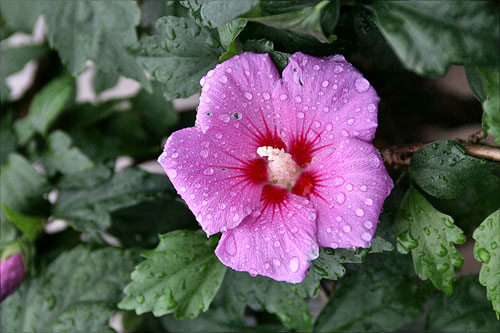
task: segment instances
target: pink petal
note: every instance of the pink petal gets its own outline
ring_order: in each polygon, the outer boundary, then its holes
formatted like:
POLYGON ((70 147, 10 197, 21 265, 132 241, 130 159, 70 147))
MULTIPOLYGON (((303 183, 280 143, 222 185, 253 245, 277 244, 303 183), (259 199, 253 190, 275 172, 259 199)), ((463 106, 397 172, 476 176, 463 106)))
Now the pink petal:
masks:
POLYGON ((377 125, 377 107, 379 99, 375 91, 357 70, 340 55, 324 58, 316 58, 300 53, 292 54, 289 65, 284 69, 282 83, 277 86, 273 93, 275 103, 274 107, 280 118, 282 139, 284 137, 288 147, 300 134, 311 141, 319 136, 322 145, 330 144, 343 137, 351 137, 369 141, 373 139, 377 125))
POLYGON ((205 133, 208 129, 215 129, 227 136, 240 141, 241 146, 248 146, 255 151, 260 146, 267 145, 278 146, 284 148, 282 141, 277 139, 272 97, 272 92, 279 79, 279 75, 273 63, 267 54, 258 54, 247 52, 235 56, 224 62, 217 65, 215 69, 208 72, 206 76, 201 80, 202 90, 197 116, 197 123, 205 133))
POLYGON ((15 292, 20 285, 25 275, 25 267, 23 257, 21 253, 16 254, 6 259, 1 261, 0 266, 0 301, 1 301, 14 292, 15 292))
POLYGON ((260 204, 260 198, 263 186, 267 181, 267 171, 265 163, 253 150, 243 143, 227 135, 221 137, 218 130, 208 130, 204 135, 198 126, 181 130, 174 133, 167 140, 163 154, 159 157, 159 161, 179 194, 184 200, 194 214, 205 232, 209 235, 235 227, 260 204), (257 167, 251 167, 255 161, 257 167))
POLYGON ((316 238, 316 214, 310 202, 305 198, 286 192, 286 199, 279 208, 275 205, 268 205, 262 212, 258 210, 251 214, 236 228, 223 233, 222 237, 216 250, 216 254, 223 264, 239 271, 247 271, 253 276, 259 274, 280 281, 285 281, 293 283, 299 283, 304 279, 311 260, 317 258, 319 249, 316 238))
POLYGON ((316 176, 317 182, 315 189, 310 198, 318 213, 317 221, 318 229, 318 242, 321 247, 341 248, 352 247, 369 247, 375 230, 384 200, 388 196, 393 185, 380 157, 373 145, 357 139, 343 139, 333 152, 325 150, 316 157, 307 170, 316 176))

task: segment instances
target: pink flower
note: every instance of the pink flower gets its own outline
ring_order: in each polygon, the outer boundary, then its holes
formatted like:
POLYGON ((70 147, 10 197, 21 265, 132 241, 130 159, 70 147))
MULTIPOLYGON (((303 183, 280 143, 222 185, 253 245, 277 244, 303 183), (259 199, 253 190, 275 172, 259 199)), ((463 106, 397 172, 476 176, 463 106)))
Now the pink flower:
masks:
POLYGON ((0 302, 4 300, 9 295, 16 291, 24 277, 25 273, 25 267, 23 258, 22 254, 19 252, 5 259, 2 259, 0 265, 0 302))
POLYGON ((376 150, 370 143, 376 131, 378 97, 375 91, 356 69, 341 56, 317 58, 300 53, 293 54, 288 65, 280 75, 268 55, 247 52, 236 56, 218 65, 201 80, 202 89, 195 127, 177 131, 170 136, 159 160, 178 192, 195 215, 207 235, 223 232, 216 253, 222 263, 236 270, 267 276, 276 280, 297 283, 303 280, 311 260, 317 258, 319 247, 341 248, 352 247, 369 247, 383 203, 392 188, 392 183, 376 150))

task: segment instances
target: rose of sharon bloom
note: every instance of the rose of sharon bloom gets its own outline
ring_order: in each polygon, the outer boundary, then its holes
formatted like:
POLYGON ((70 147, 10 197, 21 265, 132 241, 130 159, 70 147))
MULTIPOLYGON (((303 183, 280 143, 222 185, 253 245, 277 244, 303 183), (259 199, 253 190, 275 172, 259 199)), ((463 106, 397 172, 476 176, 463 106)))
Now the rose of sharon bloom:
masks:
POLYGON ((21 253, 17 253, 11 256, 6 259, 2 259, 0 265, 0 302, 4 300, 9 295, 16 291, 25 275, 25 267, 23 257, 21 253))
POLYGON ((318 258, 319 247, 341 248, 354 247, 369 247, 383 203, 392 188, 392 183, 376 150, 370 142, 376 132, 378 96, 367 80, 341 56, 317 58, 300 53, 293 54, 288 65, 280 75, 268 55, 247 52, 236 56, 218 65, 201 80, 202 89, 195 127, 177 131, 169 137, 159 161, 207 235, 223 232, 216 253, 221 262, 234 269, 294 283, 302 282, 312 259, 318 258))

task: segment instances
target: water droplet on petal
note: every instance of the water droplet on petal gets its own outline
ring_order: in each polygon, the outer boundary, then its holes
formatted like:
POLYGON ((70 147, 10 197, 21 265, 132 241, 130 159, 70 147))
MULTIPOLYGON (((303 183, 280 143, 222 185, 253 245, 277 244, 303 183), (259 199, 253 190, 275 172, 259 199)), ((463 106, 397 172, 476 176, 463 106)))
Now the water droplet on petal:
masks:
POLYGON ((231 256, 234 256, 237 252, 237 247, 234 235, 229 235, 226 241, 226 247, 225 249, 227 253, 231 256))
POLYGON ((274 266, 278 267, 282 264, 281 263, 278 259, 274 258, 273 261, 274 266))
POLYGON ((292 272, 297 272, 299 267, 299 259, 297 257, 293 257, 290 261, 289 263, 289 267, 292 272))
POLYGON ((285 94, 281 94, 280 96, 280 100, 282 100, 283 101, 287 99, 289 97, 285 94))
POLYGON ((371 239, 371 235, 369 233, 365 232, 363 234, 362 232, 361 238, 365 241, 370 241, 371 239))
POLYGON ((347 124, 349 125, 353 125, 355 121, 355 119, 353 118, 351 118, 347 120, 347 124))
POLYGON ((299 103, 303 100, 302 99, 300 96, 296 96, 295 99, 296 102, 299 103))
POLYGON ((340 176, 336 176, 333 181, 333 183, 335 186, 339 186, 343 184, 344 182, 344 178, 340 176))
POLYGON ((371 229, 373 227, 373 223, 370 221, 365 221, 364 223, 364 227, 368 229, 371 229))
POLYGON ((220 139, 218 140, 222 139, 223 135, 220 133, 216 133, 215 135, 216 139, 220 139))
POLYGON ((343 67, 339 65, 335 66, 333 71, 334 71, 335 74, 338 74, 342 72, 343 71, 343 67))
POLYGON ((303 119, 305 116, 303 112, 299 112, 298 114, 297 112, 297 117, 301 119, 303 119))
POLYGON ((250 101, 250 99, 251 101, 253 97, 252 93, 249 92, 245 92, 244 95, 246 99, 250 101))
POLYGON ((366 198, 364 201, 365 205, 370 206, 374 205, 373 204, 373 200, 370 198, 366 198))
POLYGON ((168 169, 167 172, 167 176, 168 174, 169 178, 174 179, 177 177, 177 171, 174 169, 168 169))
POLYGON ((223 75, 219 77, 219 81, 222 83, 227 83, 228 79, 227 80, 227 76, 223 75))
POLYGON ((350 233, 351 229, 352 228, 348 225, 344 225, 343 228, 342 228, 345 233, 350 233))
POLYGON ((280 246, 280 242, 279 241, 275 241, 274 244, 275 247, 279 247, 280 246))
POLYGON ((365 215, 363 214, 365 214, 363 209, 359 208, 357 210, 356 208, 355 214, 360 217, 363 216, 365 215))
POLYGON ((370 85, 368 81, 364 78, 357 78, 355 82, 355 88, 358 92, 362 93, 367 91, 370 85))
POLYGON ((318 65, 314 65, 313 68, 314 70, 319 71, 320 67, 318 65))
POLYGON ((213 175, 214 173, 214 169, 212 168, 208 168, 206 169, 202 172, 206 175, 213 175))
POLYGON ((329 82, 328 80, 324 80, 322 83, 322 87, 326 88, 327 86, 328 88, 329 82))
POLYGON ((234 214, 233 218, 231 219, 235 222, 237 222, 239 219, 239 214, 234 214))
POLYGON ((270 95, 268 92, 263 92, 262 95, 264 99, 265 100, 269 100, 271 96, 270 95))
POLYGON ((339 193, 338 195, 337 193, 336 199, 339 204, 343 204, 345 201, 345 195, 343 193, 339 193))

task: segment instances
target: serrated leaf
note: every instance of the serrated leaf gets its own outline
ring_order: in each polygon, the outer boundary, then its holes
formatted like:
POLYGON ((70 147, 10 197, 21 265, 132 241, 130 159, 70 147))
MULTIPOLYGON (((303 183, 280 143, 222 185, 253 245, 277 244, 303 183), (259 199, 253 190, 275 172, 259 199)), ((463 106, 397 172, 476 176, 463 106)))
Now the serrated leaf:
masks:
POLYGON ((233 43, 240 33, 245 27, 248 21, 248 20, 243 18, 239 18, 231 21, 219 27, 218 28, 219 38, 221 43, 224 48, 229 48, 230 44, 233 43))
POLYGON ((2 304, 2 316, 1 327, 3 332, 28 332, 35 331, 54 332, 59 331, 70 332, 104 332, 113 331, 108 325, 109 318, 121 296, 121 291, 126 282, 128 276, 138 258, 136 251, 108 248, 92 251, 82 247, 78 247, 72 250, 63 253, 45 269, 33 278, 26 278, 19 290, 5 300, 2 304))
POLYGON ((48 38, 51 46, 57 50, 66 68, 75 76, 79 74, 85 69, 87 60, 93 60, 98 66, 100 70, 111 74, 116 73, 139 81, 146 89, 150 89, 149 82, 133 56, 126 49, 137 42, 137 36, 135 28, 140 22, 140 9, 134 1, 67 1, 59 2, 45 1, 44 6, 44 14, 47 22, 48 38))
POLYGON ((314 326, 314 332, 342 332, 393 331, 410 323, 421 316, 424 312, 424 307, 428 294, 415 284, 406 270, 405 261, 400 255, 394 254, 390 256, 384 255, 369 259, 367 264, 362 265, 359 270, 352 272, 340 281, 340 287, 335 292, 330 300, 319 315, 314 326))
POLYGON ((367 255, 370 253, 379 253, 393 250, 393 246, 389 242, 377 236, 373 238, 371 248, 339 249, 321 248, 319 258, 313 261, 310 269, 321 278, 332 280, 336 280, 344 275, 346 271, 343 264, 350 263, 360 263, 366 260, 367 255))
POLYGON ((422 280, 430 279, 436 288, 442 289, 447 294, 451 294, 453 290, 452 283, 455 279, 455 267, 461 267, 463 263, 463 258, 453 244, 464 244, 465 237, 461 229, 454 225, 452 217, 438 212, 415 188, 411 187, 406 193, 396 218, 397 238, 397 247, 398 251, 405 254, 411 251, 416 272, 422 280))
POLYGON ((478 261, 482 262, 482 265, 479 277, 479 282, 487 288, 487 297, 490 300, 495 311, 498 319, 500 315, 500 234, 500 208, 484 220, 478 228, 474 232, 473 237, 475 241, 474 248, 474 256, 478 261))
MULTIPOLYGON (((326 8, 333 8, 333 4, 329 6, 329 1, 322 1, 318 3, 313 2, 308 5, 310 6, 301 6, 302 8, 297 11, 282 12, 276 15, 257 17, 248 17, 249 20, 267 25, 279 29, 286 29, 297 32, 310 35, 322 42, 327 43, 329 42, 329 36, 325 36, 322 27, 322 11, 326 8)), ((295 3, 295 0, 290 2, 295 3)))
POLYGON ((64 174, 69 174, 81 172, 93 168, 94 166, 93 162, 77 148, 72 145, 72 140, 67 134, 57 129, 48 136, 47 141, 48 149, 41 156, 41 161, 45 167, 48 175, 52 176, 58 171, 64 174))
POLYGON ((499 37, 499 30, 491 28, 499 26, 498 4, 487 1, 444 1, 377 1, 373 3, 374 14, 378 25, 382 33, 401 61, 407 68, 423 75, 443 75, 450 64, 468 64, 490 66, 499 64, 499 58, 497 44, 499 37))
POLYGON ((218 239, 214 237, 207 239, 205 234, 200 230, 198 231, 176 231, 160 236, 160 243, 157 248, 143 253, 145 260, 137 266, 131 276, 132 281, 124 290, 126 294, 125 298, 120 302, 119 307, 123 309, 134 310, 139 314, 152 311, 155 316, 161 316, 173 312, 176 319, 195 318, 202 311, 206 311, 217 292, 223 280, 227 268, 220 263, 214 253, 218 239))
POLYGON ((489 178, 493 173, 500 174, 500 164, 472 157, 467 155, 465 150, 459 143, 449 140, 435 142, 427 145, 419 149, 413 156, 410 163, 410 172, 412 177, 421 189, 434 196, 443 199, 453 199, 460 195, 462 191, 480 178, 489 178))
POLYGON ((286 327, 299 331, 306 331, 311 329, 313 320, 308 310, 308 306, 306 300, 292 287, 295 285, 284 282, 278 282, 269 278, 260 276, 252 277, 247 272, 238 272, 230 270, 227 274, 229 289, 236 295, 237 299, 256 311, 266 311, 270 313, 275 314, 286 327))
POLYGON ((177 98, 188 97, 200 90, 199 81, 211 68, 215 67, 219 57, 224 51, 215 34, 206 28, 198 26, 192 19, 168 16, 159 19, 155 25, 159 34, 142 39, 136 51, 139 63, 150 73, 153 79, 162 83, 164 95, 167 100, 177 98))
MULTIPOLYGON (((7 47, 5 41, 0 44, 0 50, 2 57, 0 63, 0 100, 5 101, 9 99, 10 90, 5 81, 8 76, 22 70, 27 63, 31 60, 39 59, 40 58, 48 53, 49 49, 46 45, 27 45, 15 47, 7 47)), ((18 3, 14 1, 1 1, 2 6, 8 3, 18 3)))
MULTIPOLYGON (((61 189, 58 199, 53 207, 53 216, 68 221, 76 230, 87 232, 104 230, 110 226, 111 222, 110 213, 126 207, 134 206, 139 203, 174 196, 174 191, 167 177, 152 174, 133 168, 129 168, 116 173, 110 178, 97 184, 92 187, 68 188, 61 189)), ((95 170, 99 179, 103 176, 101 168, 95 170)), ((85 171, 84 173, 89 177, 94 176, 85 171)))
POLYGON ((18 140, 20 144, 24 144, 33 136, 35 132, 45 135, 50 126, 60 114, 63 110, 70 97, 74 92, 74 86, 73 79, 66 74, 55 79, 45 86, 33 99, 30 105, 28 115, 15 123, 15 127, 18 140))
POLYGON ((472 92, 482 104, 484 112, 482 119, 483 129, 485 133, 489 133, 496 138, 496 142, 500 144, 500 73, 498 70, 498 66, 496 70, 489 70, 485 68, 466 66, 467 79, 472 92))
MULTIPOLYGON (((0 184, 1 202, 13 210, 23 214, 37 216, 48 216, 48 203, 42 196, 50 190, 49 185, 44 177, 37 172, 28 162, 25 158, 17 154, 10 154, 7 162, 2 165, 0 177, 0 184)), ((2 227, 1 240, 1 245, 13 240, 16 234, 12 232, 11 223, 7 218, 2 208, 1 211, 1 223, 2 227), (9 228, 10 232, 6 232, 9 228)))
POLYGON ((38 0, 33 1, 27 0, 21 1, 0 1, 0 12, 3 20, 7 28, 13 31, 18 31, 30 34, 32 33, 36 21, 41 14, 42 8, 42 3, 38 0))
POLYGON ((479 284, 477 275, 470 275, 457 278, 455 290, 452 295, 448 296, 442 294, 438 294, 431 305, 426 316, 426 320, 425 331, 434 332, 498 332, 499 324, 494 314, 486 297, 484 289, 479 284))
POLYGON ((13 210, 3 203, 1 205, 4 212, 7 218, 20 230, 32 241, 34 241, 37 235, 43 227, 43 224, 46 219, 42 217, 35 217, 22 214, 13 210))
POLYGON ((249 11, 253 7, 259 2, 256 0, 234 1, 216 0, 185 0, 180 3, 187 8, 191 9, 192 16, 198 23, 213 28, 218 27, 249 11))

